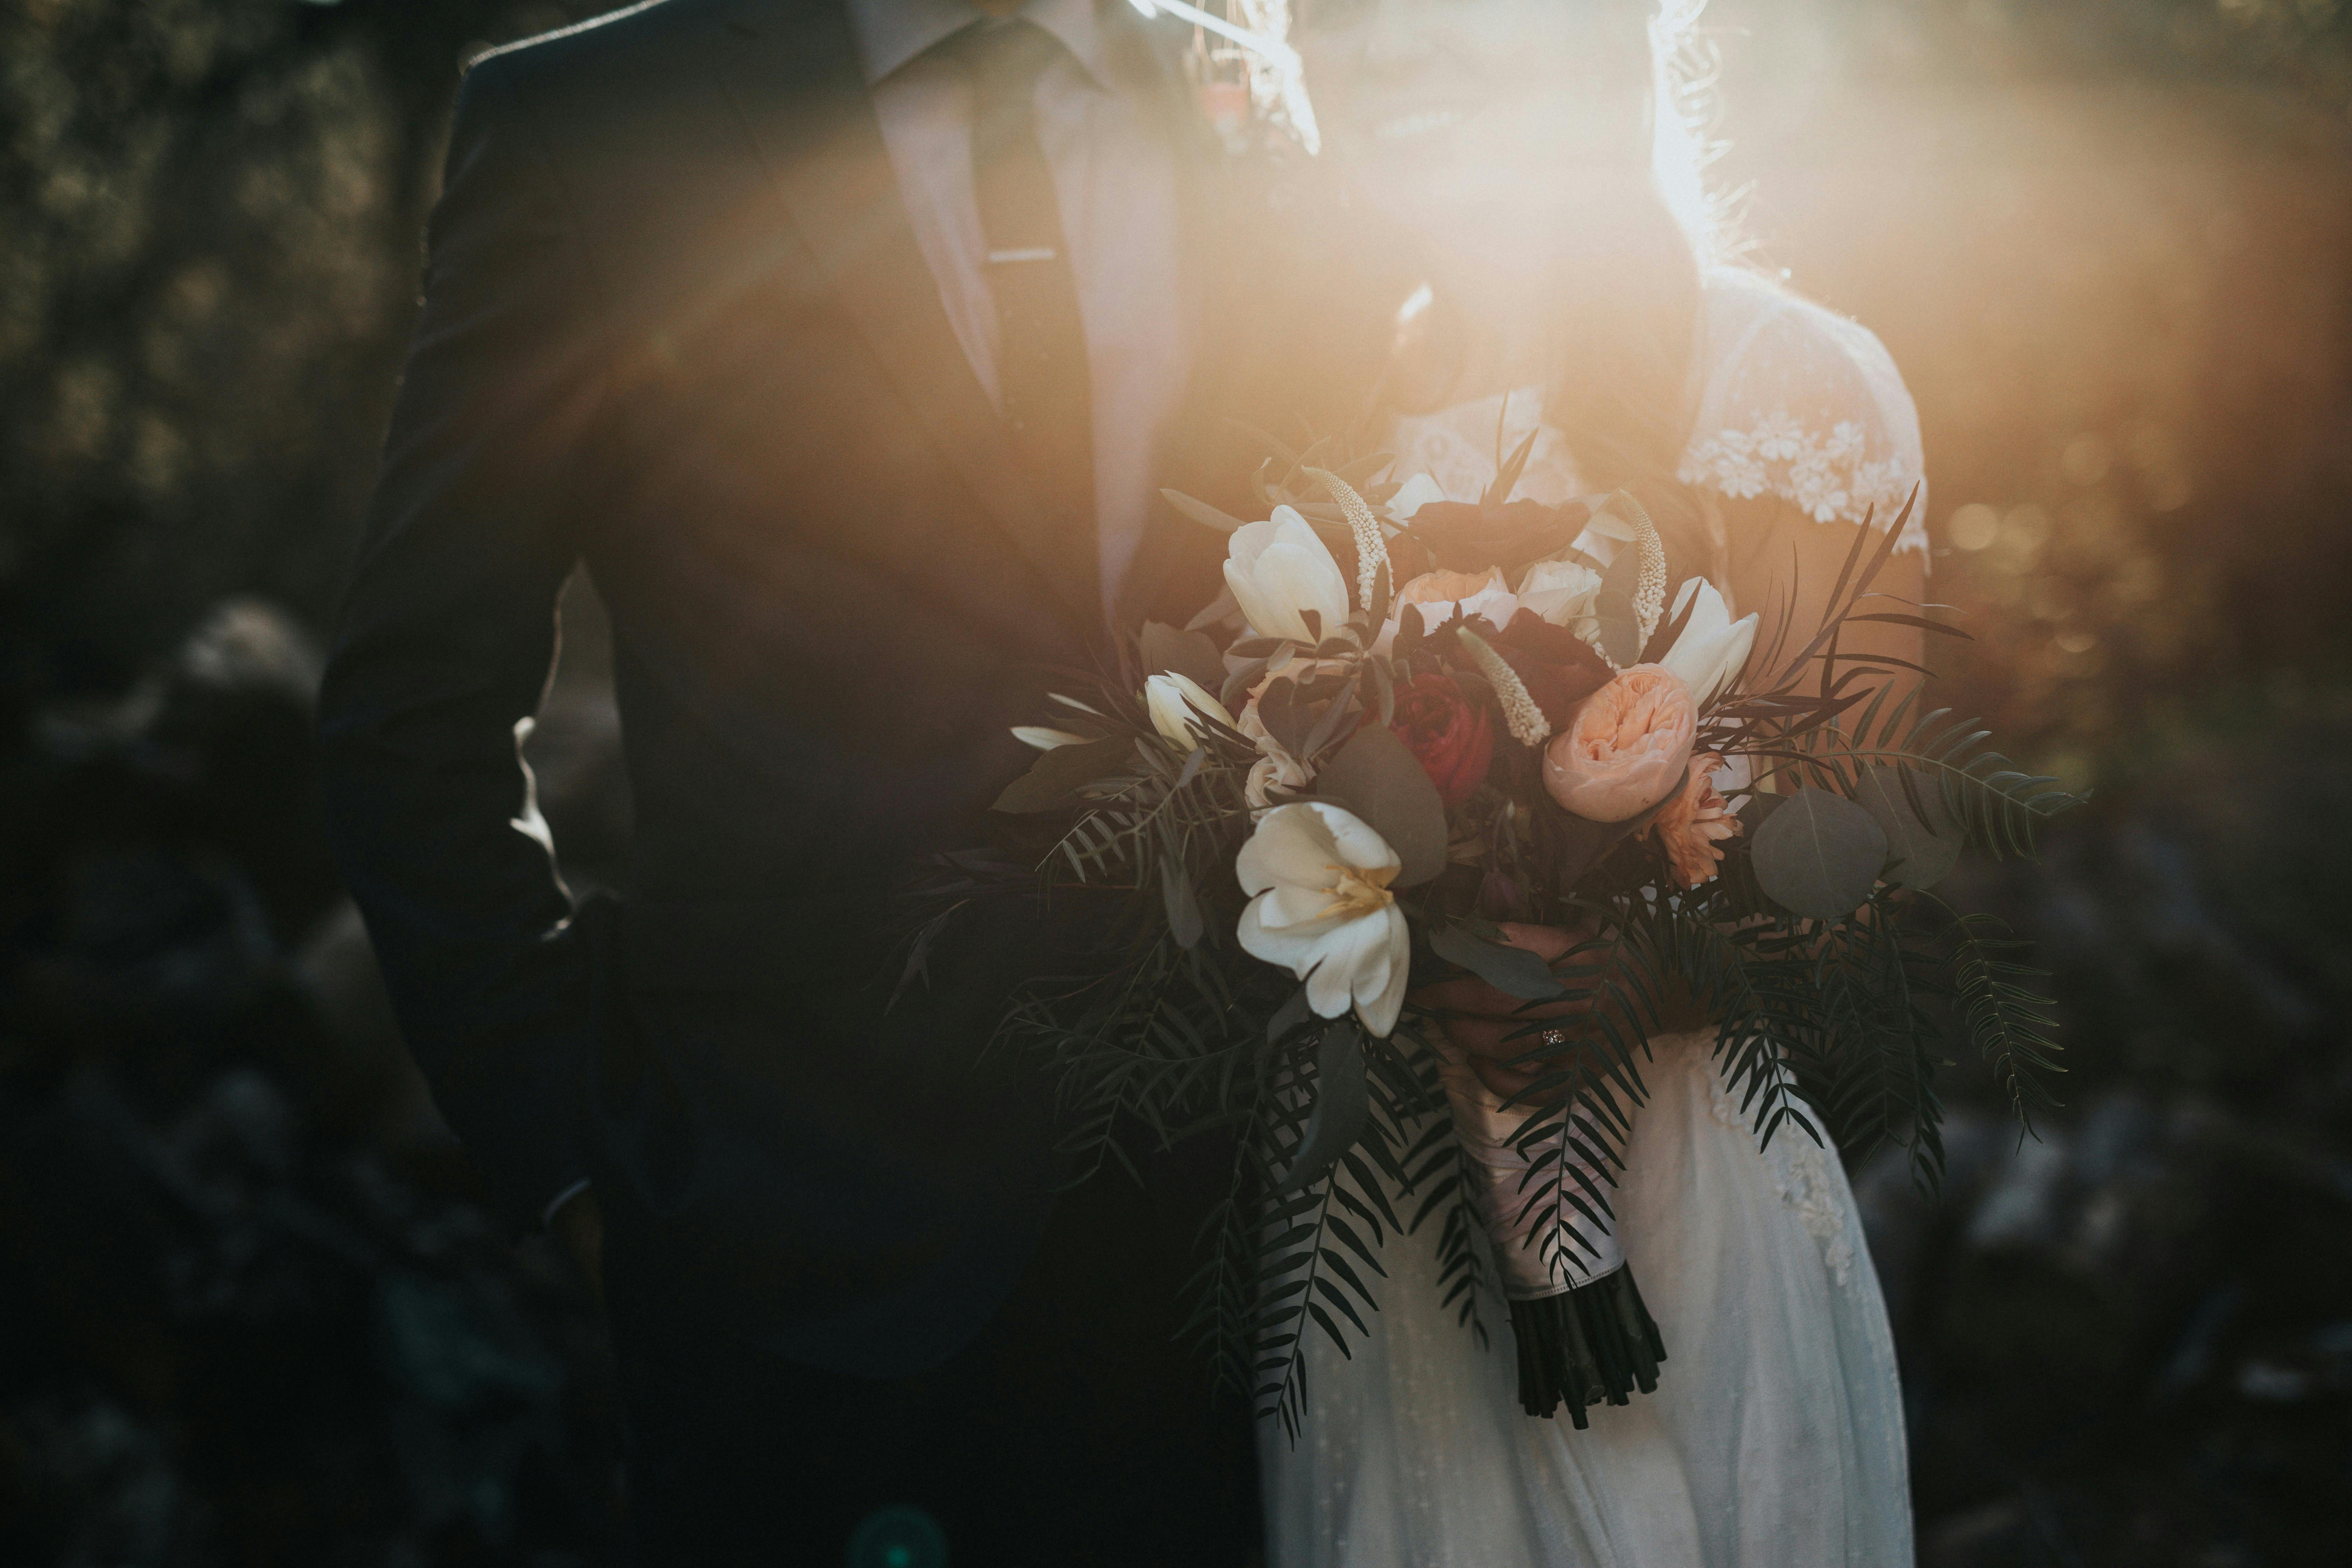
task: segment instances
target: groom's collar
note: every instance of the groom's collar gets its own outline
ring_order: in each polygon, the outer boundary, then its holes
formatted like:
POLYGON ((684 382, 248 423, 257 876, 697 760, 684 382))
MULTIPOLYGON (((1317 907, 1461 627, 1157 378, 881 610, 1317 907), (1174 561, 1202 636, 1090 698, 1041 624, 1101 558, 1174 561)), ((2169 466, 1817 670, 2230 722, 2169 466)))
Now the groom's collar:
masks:
MULTIPOLYGON (((870 88, 958 31, 983 18, 982 13, 967 0, 848 0, 850 24, 866 81, 870 88)), ((1107 87, 1113 80, 1094 0, 1029 0, 1016 14, 1054 36, 1098 83, 1107 87)), ((1106 4, 1123 5, 1127 0, 1101 0, 1106 4)))

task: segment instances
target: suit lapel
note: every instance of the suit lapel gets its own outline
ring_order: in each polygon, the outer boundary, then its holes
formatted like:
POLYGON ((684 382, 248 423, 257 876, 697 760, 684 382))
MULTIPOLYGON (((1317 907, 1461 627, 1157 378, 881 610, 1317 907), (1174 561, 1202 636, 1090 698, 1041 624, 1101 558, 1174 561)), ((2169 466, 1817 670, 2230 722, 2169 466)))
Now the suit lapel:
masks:
POLYGON ((859 67, 843 5, 740 0, 719 10, 711 41, 716 68, 798 234, 900 393, 945 457, 1081 636, 1091 636, 1101 621, 1098 605, 1077 600, 1066 566, 1056 559, 1052 522, 1012 455, 1011 438, 966 360, 909 224, 859 67))

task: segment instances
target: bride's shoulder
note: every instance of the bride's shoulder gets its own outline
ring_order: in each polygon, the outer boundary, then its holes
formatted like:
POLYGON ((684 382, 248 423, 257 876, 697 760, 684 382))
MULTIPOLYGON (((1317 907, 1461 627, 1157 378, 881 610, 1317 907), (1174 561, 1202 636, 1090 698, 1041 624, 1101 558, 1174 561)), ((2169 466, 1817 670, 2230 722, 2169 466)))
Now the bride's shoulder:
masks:
MULTIPOLYGON (((1684 481, 1740 499, 1776 494, 1819 521, 1861 522, 1866 516, 1886 527, 1925 479, 1916 410, 1890 354, 1869 329, 1749 270, 1719 267, 1706 274, 1696 417, 1679 476, 1684 481)), ((1904 548, 1925 548, 1923 489, 1904 538, 1904 548)))

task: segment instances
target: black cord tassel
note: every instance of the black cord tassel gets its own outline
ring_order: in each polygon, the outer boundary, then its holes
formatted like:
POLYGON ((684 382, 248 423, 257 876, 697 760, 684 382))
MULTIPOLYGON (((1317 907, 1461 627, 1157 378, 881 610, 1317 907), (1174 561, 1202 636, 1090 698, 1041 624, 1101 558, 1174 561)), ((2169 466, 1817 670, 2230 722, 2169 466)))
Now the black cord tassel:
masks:
POLYGON ((1574 1426, 1588 1428, 1587 1407, 1601 1402, 1625 1406, 1633 1392, 1654 1393, 1666 1352, 1658 1330, 1645 1307, 1629 1264, 1599 1280, 1560 1295, 1509 1302, 1517 1352, 1521 1402, 1529 1415, 1549 1418, 1566 1402, 1574 1426))

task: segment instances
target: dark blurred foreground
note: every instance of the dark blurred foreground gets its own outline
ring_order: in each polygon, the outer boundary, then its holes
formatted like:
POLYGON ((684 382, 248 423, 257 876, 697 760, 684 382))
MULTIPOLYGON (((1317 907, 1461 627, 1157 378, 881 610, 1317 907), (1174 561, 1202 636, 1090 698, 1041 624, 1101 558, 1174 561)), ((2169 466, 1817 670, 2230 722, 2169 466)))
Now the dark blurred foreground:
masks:
POLYGON ((0 1561, 30 1564, 577 1563, 609 1560, 616 1477, 611 1382, 601 1320, 586 1283, 544 1237, 511 1247, 476 1202, 468 1171, 406 1061, 355 912, 333 885, 310 794, 309 708, 318 654, 284 616, 250 600, 219 605, 165 668, 118 703, 44 711, 7 781, 11 952, 0 1053, 0 1561))
MULTIPOLYGON (((397 1043, 356 919, 328 875, 308 799, 306 717, 317 657, 289 620, 251 600, 219 606, 162 671, 121 702, 43 712, 9 781, 10 982, 0 1047, 0 1561, 61 1565, 609 1562, 622 1496, 610 1368, 593 1300, 570 1263, 543 1238, 512 1246, 496 1233, 397 1043)), ((1855 1172, 1902 1347, 1926 1564, 2336 1563, 2352 1553, 2341 1498, 2352 1478, 2352 1082, 2339 1021, 2352 1004, 2352 949, 2337 889, 2352 878, 2352 698, 2335 698, 2155 758, 2133 790, 2058 836, 2041 867, 1981 868, 1956 894, 2037 934, 2068 1008, 2068 1111, 2022 1142, 1971 1063, 1957 1071, 1944 1200, 1924 1199, 1894 1152, 1855 1172)), ((578 711, 566 684, 536 746, 546 813, 571 843, 605 847, 626 809, 611 734, 578 711)))
MULTIPOLYGON (((1902 1347, 1926 1568, 2040 1564, 2210 1568, 2352 1562, 2352 663, 2341 613, 2352 584, 2352 6, 2324 0, 1723 0, 1732 178, 1759 182, 1754 226, 1798 283, 1876 326, 1910 374, 1927 425, 1938 578, 1978 634, 1948 690, 2098 798, 2033 867, 1975 867, 1945 890, 2036 938, 2066 1012, 2064 1112, 2021 1142, 1976 1063, 1953 1071, 1949 1182, 1930 1204, 1890 1158, 1855 1169, 1902 1347)), ((608 1563, 624 1496, 608 1358, 590 1290, 551 1244, 498 1236, 398 1044, 361 930, 320 842, 307 740, 309 696, 413 291, 416 231, 460 53, 599 9, 482 2, 28 0, 0 17, 0 122, 20 161, 0 176, 0 1563, 49 1566, 608 1563)), ((591 616, 579 616, 533 760, 574 887, 614 877, 628 823, 591 616)))

